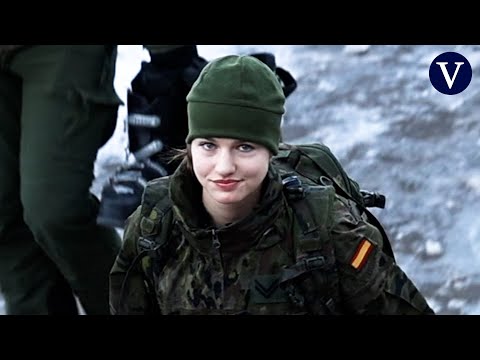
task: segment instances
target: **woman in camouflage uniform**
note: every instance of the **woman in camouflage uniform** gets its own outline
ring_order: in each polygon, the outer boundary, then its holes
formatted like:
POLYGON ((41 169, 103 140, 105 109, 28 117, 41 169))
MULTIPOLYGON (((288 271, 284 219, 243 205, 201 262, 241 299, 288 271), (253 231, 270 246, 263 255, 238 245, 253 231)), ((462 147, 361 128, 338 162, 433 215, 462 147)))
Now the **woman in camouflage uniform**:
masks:
POLYGON ((297 215, 302 206, 293 206, 280 175, 270 159, 278 152, 285 98, 277 78, 267 66, 251 56, 226 56, 213 61, 204 68, 187 97, 189 122, 188 146, 184 160, 172 176, 153 180, 146 188, 142 204, 128 219, 122 249, 110 273, 110 307, 113 314, 434 314, 425 299, 394 261, 382 251, 382 237, 378 229, 370 224, 352 202, 336 194, 332 186, 324 185, 307 195, 299 204, 307 204, 315 218, 297 215))

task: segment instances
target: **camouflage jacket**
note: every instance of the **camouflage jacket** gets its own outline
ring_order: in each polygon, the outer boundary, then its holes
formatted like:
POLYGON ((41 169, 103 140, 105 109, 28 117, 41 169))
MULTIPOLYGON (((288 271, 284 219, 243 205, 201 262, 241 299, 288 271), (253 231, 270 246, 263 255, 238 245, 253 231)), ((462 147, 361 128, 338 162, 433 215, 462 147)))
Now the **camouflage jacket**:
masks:
POLYGON ((201 202, 201 188, 182 164, 171 178, 163 178, 150 182, 145 193, 156 193, 161 203, 171 203, 171 209, 155 206, 153 210, 145 209, 146 195, 143 203, 127 220, 123 246, 110 273, 110 304, 112 314, 316 314, 329 313, 325 311, 314 311, 309 302, 321 297, 326 288, 334 289, 335 313, 346 314, 433 314, 426 301, 412 282, 391 258, 382 253, 382 237, 377 229, 367 222, 352 202, 335 194, 332 198, 332 221, 327 230, 333 246, 331 256, 335 267, 336 281, 325 288, 325 277, 319 282, 312 282, 309 276, 298 281, 303 284, 305 303, 295 303, 285 287, 279 286, 279 275, 285 267, 296 264, 294 243, 297 222, 278 175, 272 167, 269 172, 261 203, 243 220, 218 228, 211 226, 201 202), (168 255, 161 264, 149 255, 139 262, 140 243, 144 236, 169 238, 163 252, 168 255), (160 221, 163 216, 169 217, 170 228, 165 235, 166 223, 160 221))

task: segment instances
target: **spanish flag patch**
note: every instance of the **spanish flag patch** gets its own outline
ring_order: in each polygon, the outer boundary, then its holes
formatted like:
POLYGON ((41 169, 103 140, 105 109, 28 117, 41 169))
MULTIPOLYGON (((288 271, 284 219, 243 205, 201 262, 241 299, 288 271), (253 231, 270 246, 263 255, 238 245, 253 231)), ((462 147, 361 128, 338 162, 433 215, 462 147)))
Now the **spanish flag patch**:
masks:
POLYGON ((360 243, 357 248, 355 253, 353 256, 350 264, 353 267, 357 270, 360 270, 365 264, 371 251, 373 250, 374 246, 368 239, 364 238, 360 243))

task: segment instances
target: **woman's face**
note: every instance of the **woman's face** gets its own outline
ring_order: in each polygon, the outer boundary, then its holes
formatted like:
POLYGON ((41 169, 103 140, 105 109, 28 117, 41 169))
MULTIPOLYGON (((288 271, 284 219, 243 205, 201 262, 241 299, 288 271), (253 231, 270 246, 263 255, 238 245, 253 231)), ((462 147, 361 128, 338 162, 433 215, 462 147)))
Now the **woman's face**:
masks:
POLYGON ((271 155, 269 150, 261 145, 236 139, 224 138, 197 138, 192 141, 191 150, 193 170, 203 189, 203 195, 204 201, 223 204, 237 204, 250 199, 254 196, 258 196, 263 181, 267 174, 271 155))

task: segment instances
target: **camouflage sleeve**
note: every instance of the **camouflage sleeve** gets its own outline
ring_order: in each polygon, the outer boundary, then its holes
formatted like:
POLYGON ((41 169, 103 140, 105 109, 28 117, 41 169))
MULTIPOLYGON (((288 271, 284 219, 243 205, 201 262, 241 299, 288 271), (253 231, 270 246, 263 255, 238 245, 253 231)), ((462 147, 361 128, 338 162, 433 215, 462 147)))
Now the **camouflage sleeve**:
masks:
POLYGON ((110 272, 110 311, 112 315, 135 315, 148 314, 152 312, 152 301, 149 295, 147 285, 141 263, 138 258, 137 242, 140 236, 140 231, 139 227, 140 219, 140 206, 127 220, 122 247, 110 272))
POLYGON ((331 230, 332 238, 338 265, 340 291, 342 302, 348 313, 359 314, 380 314, 384 315, 405 314, 434 314, 425 299, 414 284, 390 256, 386 255, 382 250, 383 240, 381 233, 378 229, 366 221, 366 217, 360 213, 355 203, 338 196, 335 204, 333 226, 331 230))

